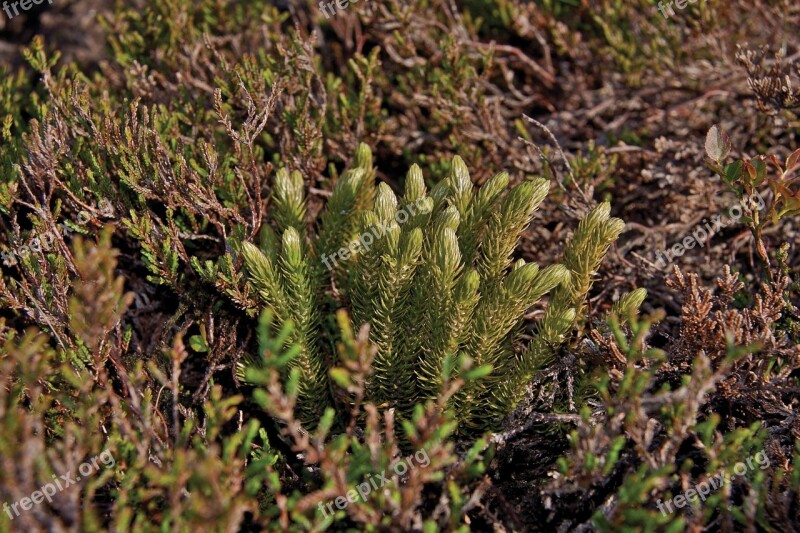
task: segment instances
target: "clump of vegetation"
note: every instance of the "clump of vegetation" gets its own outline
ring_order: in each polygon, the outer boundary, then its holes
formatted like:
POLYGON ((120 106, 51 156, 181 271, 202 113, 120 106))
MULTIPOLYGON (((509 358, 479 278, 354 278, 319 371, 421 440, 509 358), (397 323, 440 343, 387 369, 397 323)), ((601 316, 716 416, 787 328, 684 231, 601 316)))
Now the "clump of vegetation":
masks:
POLYGON ((269 315, 264 315, 258 326, 260 368, 247 370, 253 402, 213 384, 206 402, 191 409, 181 403, 182 366, 191 354, 180 333, 164 351, 164 364, 125 364, 131 336, 120 329, 120 317, 129 312, 133 293, 122 293, 123 278, 114 276, 118 252, 110 246, 111 231, 106 231, 96 247, 77 238, 73 255, 82 277, 71 290, 69 329, 62 338, 77 346, 69 350, 44 333, 31 329, 20 335, 0 321, 0 454, 3 464, 0 486, 3 502, 18 503, 54 479, 77 479, 80 465, 103 453, 114 459, 113 467, 102 468, 73 488, 68 484, 34 512, 18 505, 0 514, 0 529, 65 529, 79 525, 86 530, 113 529, 148 531, 168 523, 172 529, 190 530, 213 526, 240 529, 256 523, 270 529, 321 530, 335 523, 358 524, 370 531, 380 526, 406 529, 424 521, 427 527, 459 529, 472 500, 470 482, 483 474, 488 443, 478 439, 464 454, 456 453, 453 437, 458 424, 442 407, 468 380, 445 378, 441 395, 402 424, 402 448, 392 411, 380 412, 373 404, 363 404, 365 379, 377 349, 369 342, 366 326, 355 336, 344 313, 337 318, 341 329, 338 361, 341 366, 332 370, 338 393, 349 395, 353 423, 365 412, 363 424, 352 424, 331 434, 334 410, 324 413, 313 436, 305 431, 294 413, 298 399, 296 378, 285 390, 277 376, 301 346, 286 341, 293 336, 293 326, 286 322, 275 337, 269 315), (425 486, 440 490, 435 513, 420 507, 425 486), (272 423, 264 426, 252 414, 259 406, 281 424, 281 434, 272 423), (302 463, 302 476, 287 478, 286 473, 302 463), (397 466, 409 448, 416 460, 397 466), (362 484, 376 482, 368 492, 362 484))
POLYGON ((564 264, 543 268, 520 259, 514 263, 512 255, 522 232, 531 224, 535 210, 548 194, 549 182, 541 178, 526 181, 507 191, 508 173, 497 174, 476 191, 462 158, 453 158, 450 175, 428 192, 419 166, 412 167, 405 178, 405 192, 399 199, 385 183, 376 187, 370 149, 362 144, 355 159, 358 166, 344 173, 334 187, 328 204, 319 216, 319 235, 308 241, 304 187, 301 174, 279 170, 273 188, 275 229, 266 224, 261 231, 260 247, 244 242, 242 252, 254 288, 268 309, 283 323, 291 320, 296 326, 296 336, 286 340, 302 346, 293 363, 300 369, 299 386, 300 409, 306 422, 317 421, 329 401, 327 371, 336 356, 326 352, 325 317, 331 307, 347 301, 356 324, 369 323, 371 340, 378 346, 373 373, 367 384, 367 399, 385 407, 395 407, 406 417, 416 403, 435 398, 441 391, 443 376, 464 371, 469 380, 484 374, 487 378, 465 388, 450 404, 463 428, 498 429, 502 418, 516 406, 537 368, 549 362, 555 349, 579 317, 585 314, 584 303, 595 271, 606 252, 622 231, 623 222, 609 217, 609 205, 603 204, 588 213, 567 245, 564 264), (554 289, 548 309, 528 346, 518 350, 522 314, 554 289), (337 293, 333 303, 328 296, 337 293))
POLYGON ((783 163, 775 155, 768 157, 763 155, 752 158, 738 159, 723 166, 731 151, 731 142, 728 136, 715 125, 709 130, 706 141, 706 150, 708 157, 708 165, 736 195, 740 203, 744 221, 752 233, 756 242, 756 249, 762 261, 769 269, 770 261, 762 236, 767 224, 775 224, 783 218, 800 215, 800 187, 793 191, 796 174, 800 169, 800 149, 793 151, 783 163), (762 185, 767 185, 771 190, 772 196, 769 206, 758 206, 754 199, 762 185), (763 214, 758 208, 767 207, 763 214), (773 168, 774 177, 769 168, 770 164, 773 168))
POLYGON ((726 266, 723 277, 717 281, 717 293, 699 286, 696 275, 685 276, 676 268, 669 286, 681 292, 684 300, 679 338, 664 351, 649 344, 653 326, 665 317, 662 311, 645 317, 611 314, 607 331, 596 330, 587 357, 600 357, 610 371, 598 374, 601 410, 584 409, 570 437, 572 453, 559 460, 559 474, 548 490, 579 500, 567 503, 562 511, 576 514, 567 523, 581 523, 581 513, 590 512, 592 498, 608 502, 593 512, 592 522, 602 530, 708 527, 736 528, 754 524, 767 525, 776 511, 791 523, 797 520, 796 508, 786 508, 781 502, 797 500, 800 488, 798 477, 768 468, 773 460, 795 462, 800 455, 788 416, 796 402, 797 383, 789 377, 800 369, 800 349, 779 325, 797 311, 783 300, 789 281, 784 275, 763 287, 752 308, 736 309, 734 299, 743 286, 726 266), (710 495, 685 499, 679 507, 663 505, 712 478, 721 480, 710 495), (757 413, 775 409, 783 413, 765 430, 757 413), (745 472, 737 465, 758 452, 765 457, 758 466, 748 466, 745 472))

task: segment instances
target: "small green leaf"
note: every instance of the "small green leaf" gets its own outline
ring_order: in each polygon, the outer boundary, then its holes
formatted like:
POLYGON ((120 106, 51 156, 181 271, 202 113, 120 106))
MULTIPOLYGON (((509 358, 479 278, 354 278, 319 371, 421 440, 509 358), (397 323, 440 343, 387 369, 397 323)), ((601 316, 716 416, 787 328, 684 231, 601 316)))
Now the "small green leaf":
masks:
POLYGON ((735 182, 739 180, 742 174, 743 165, 743 161, 739 160, 725 166, 724 169, 723 181, 730 186, 735 182))
POLYGON ((767 167, 766 163, 762 158, 758 158, 753 160, 753 165, 756 171, 756 175, 754 179, 754 185, 758 186, 763 182, 766 175, 767 167))

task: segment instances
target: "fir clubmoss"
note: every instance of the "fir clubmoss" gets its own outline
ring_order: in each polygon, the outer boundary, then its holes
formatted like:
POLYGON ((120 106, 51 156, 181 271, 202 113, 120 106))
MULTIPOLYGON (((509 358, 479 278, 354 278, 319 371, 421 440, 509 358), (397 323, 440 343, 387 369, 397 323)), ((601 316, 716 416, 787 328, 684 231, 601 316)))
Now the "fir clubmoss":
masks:
POLYGON ((608 217, 608 204, 600 205, 581 222, 566 251, 564 263, 543 268, 521 260, 513 263, 513 253, 549 189, 549 181, 539 178, 525 181, 508 190, 509 175, 500 173, 476 190, 463 160, 457 156, 451 161, 451 174, 428 193, 420 168, 415 165, 409 170, 404 194, 399 198, 385 183, 376 184, 370 149, 363 144, 358 148, 354 167, 341 175, 319 220, 319 233, 305 237, 306 209, 300 174, 283 169, 277 172, 272 220, 280 238, 265 224, 261 248, 245 242, 242 252, 252 285, 279 325, 290 321, 297 326, 289 342, 301 347, 291 366, 300 369, 298 402, 304 423, 314 425, 329 402, 326 372, 335 355, 323 351, 336 343, 320 317, 330 316, 339 302, 348 306, 355 325, 370 324, 370 339, 378 348, 366 389, 368 400, 380 406, 397 408, 407 418, 416 402, 435 399, 442 390, 445 360, 456 358, 462 364, 457 372, 486 375, 484 380, 472 380, 449 402, 465 432, 496 428, 519 400, 537 365, 547 361, 552 344, 559 342, 584 313, 584 300, 599 262, 622 229, 622 222, 608 217), (523 314, 548 293, 552 301, 535 339, 525 350, 518 349, 523 314), (325 294, 332 289, 338 294, 333 303, 325 294))

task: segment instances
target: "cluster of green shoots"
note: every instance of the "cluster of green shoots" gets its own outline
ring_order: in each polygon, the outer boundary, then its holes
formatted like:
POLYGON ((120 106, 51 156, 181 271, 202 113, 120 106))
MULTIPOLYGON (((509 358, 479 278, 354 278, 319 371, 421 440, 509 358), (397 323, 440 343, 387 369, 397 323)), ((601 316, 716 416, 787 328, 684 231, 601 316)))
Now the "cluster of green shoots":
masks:
MULTIPOLYGON (((358 148, 354 166, 340 176, 314 230, 309 225, 303 179, 299 172, 278 171, 273 190, 272 224, 264 224, 259 245, 245 243, 241 249, 251 284, 280 327, 286 321, 295 325, 285 342, 295 347, 290 368, 298 368, 298 408, 303 421, 313 426, 332 401, 329 370, 337 364, 334 348, 338 334, 332 318, 338 308, 346 308, 355 326, 370 325, 369 340, 378 348, 366 389, 367 400, 409 416, 415 405, 436 399, 449 380, 464 379, 467 384, 447 402, 464 430, 494 429, 522 398, 533 375, 554 359, 558 345, 585 314, 585 298, 598 265, 623 228, 623 221, 609 217, 609 204, 599 204, 579 224, 566 249, 562 263, 544 267, 512 257, 522 234, 529 228, 538 207, 548 194, 550 182, 540 178, 526 180, 509 189, 509 174, 501 172, 476 189, 461 157, 452 158, 449 176, 428 190, 418 165, 407 171, 403 196, 397 196, 386 183, 377 184, 370 149, 363 144, 358 148), (524 344, 526 311, 548 294, 550 303, 531 340, 524 344), (331 268, 321 260, 338 254, 340 260, 331 268), (359 246, 370 233, 370 246, 359 246), (337 253, 344 248, 355 253, 337 253)), ((243 369, 256 363, 244 361, 243 369)))

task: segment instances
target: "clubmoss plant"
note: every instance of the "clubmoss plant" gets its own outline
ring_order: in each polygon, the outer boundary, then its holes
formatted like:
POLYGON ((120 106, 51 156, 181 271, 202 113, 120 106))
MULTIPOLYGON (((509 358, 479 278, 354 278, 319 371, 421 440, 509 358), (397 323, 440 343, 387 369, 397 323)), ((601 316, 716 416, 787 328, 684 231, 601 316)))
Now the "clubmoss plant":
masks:
MULTIPOLYGON (((600 204, 581 222, 568 245, 563 263, 544 268, 512 257, 522 234, 531 224, 535 211, 548 194, 550 183, 542 178, 529 179, 508 190, 509 175, 501 172, 476 189, 463 159, 453 157, 449 176, 428 191, 420 168, 414 164, 407 174, 404 193, 399 198, 384 182, 376 186, 371 151, 363 143, 358 149, 354 166, 341 175, 320 218, 316 234, 308 231, 302 175, 282 169, 275 176, 272 224, 262 227, 260 245, 244 242, 241 249, 251 284, 279 326, 290 320, 296 327, 285 341, 299 350, 287 369, 298 368, 298 407, 302 421, 313 426, 332 399, 326 371, 336 363, 331 347, 336 343, 328 318, 342 304, 349 310, 355 325, 370 324, 370 341, 378 347, 366 389, 367 399, 379 406, 396 408, 407 417, 415 404, 435 399, 443 386, 442 378, 452 366, 470 382, 448 402, 465 431, 492 429, 516 406, 535 371, 553 360, 553 349, 585 314, 585 300, 595 269, 624 226, 622 221, 609 217, 609 204, 600 204), (525 312, 549 293, 552 301, 533 341, 520 350, 525 312)), ((241 377, 253 362, 245 360, 241 367, 241 377)))

